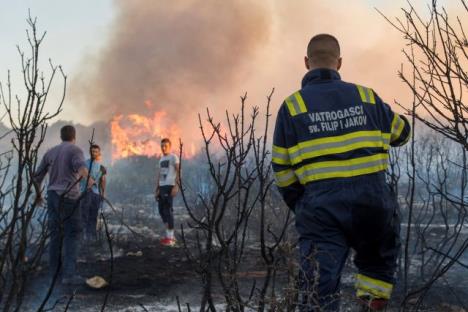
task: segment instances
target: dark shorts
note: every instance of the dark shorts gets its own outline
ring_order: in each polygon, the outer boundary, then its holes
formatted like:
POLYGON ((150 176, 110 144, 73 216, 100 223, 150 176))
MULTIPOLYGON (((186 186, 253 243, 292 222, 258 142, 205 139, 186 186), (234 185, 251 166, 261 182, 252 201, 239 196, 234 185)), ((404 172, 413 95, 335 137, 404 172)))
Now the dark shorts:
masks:
POLYGON ((165 224, 168 224, 169 229, 173 229, 174 227, 173 204, 173 197, 171 196, 171 192, 174 186, 173 186, 167 185, 169 186, 161 186, 159 190, 158 203, 158 205, 159 213, 162 219, 165 224))

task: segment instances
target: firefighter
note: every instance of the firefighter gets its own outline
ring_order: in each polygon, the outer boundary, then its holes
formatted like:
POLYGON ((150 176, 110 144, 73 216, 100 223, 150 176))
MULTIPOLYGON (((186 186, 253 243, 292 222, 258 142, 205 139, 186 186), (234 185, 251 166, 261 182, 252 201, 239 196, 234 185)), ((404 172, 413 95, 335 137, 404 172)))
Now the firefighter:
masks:
POLYGON ((410 124, 405 117, 394 112, 371 88, 342 81, 338 71, 342 64, 339 43, 336 38, 328 34, 320 34, 313 37, 308 44, 305 65, 308 70, 302 81, 302 88, 285 99, 279 110, 276 122, 272 150, 272 162, 276 183, 287 205, 295 212, 296 228, 299 234, 301 311, 338 311, 341 273, 351 247, 355 252, 354 263, 358 270, 356 280, 357 298, 372 310, 382 310, 386 305, 392 292, 397 259, 400 247, 399 208, 395 195, 386 181, 385 172, 387 168, 390 146, 400 146, 406 143, 410 136, 410 124))

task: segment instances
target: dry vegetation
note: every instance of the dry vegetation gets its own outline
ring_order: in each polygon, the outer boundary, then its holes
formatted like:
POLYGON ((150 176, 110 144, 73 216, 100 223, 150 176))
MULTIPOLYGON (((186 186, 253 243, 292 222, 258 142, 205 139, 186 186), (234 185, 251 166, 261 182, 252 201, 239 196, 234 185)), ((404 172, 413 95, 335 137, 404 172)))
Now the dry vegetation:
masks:
MULTIPOLYGON (((242 105, 239 113, 226 112, 225 121, 214 121, 209 111, 200 117, 200 130, 204 144, 204 154, 182 162, 181 198, 175 214, 180 225, 180 247, 164 250, 157 242, 161 225, 155 215, 151 184, 156 159, 137 157, 113 164, 108 203, 101 215, 100 238, 96 246, 88 246, 78 267, 83 275, 103 274, 110 284, 104 291, 94 291, 81 286, 75 289, 64 288, 46 278, 43 256, 47 243, 46 211, 34 200, 35 188, 32 178, 49 120, 59 114, 62 103, 58 103, 55 113, 44 111, 47 96, 57 77, 62 79, 65 96, 66 77, 60 67, 51 64, 47 79, 39 68, 39 51, 44 35, 37 33, 35 19, 28 18, 29 55, 19 49, 24 77, 25 98, 14 97, 9 79, 1 86, 0 97, 9 131, 1 139, 11 139, 11 150, 0 152, 0 308, 4 311, 12 311, 117 310, 132 306, 129 311, 156 311, 173 304, 173 309, 181 311, 294 311, 298 303, 296 239, 293 226, 294 217, 282 202, 274 187, 271 174, 268 130, 271 119, 270 104, 273 92, 267 96, 265 108, 248 108, 246 96, 241 97, 242 105)), ((410 4, 401 20, 386 19, 407 39, 406 62, 399 75, 415 96, 412 105, 403 107, 412 119, 415 131, 407 147, 393 150, 388 179, 398 194, 401 205, 403 249, 399 264, 399 283, 390 310, 419 311, 468 311, 466 298, 468 267, 467 187, 468 107, 462 100, 467 90, 467 40, 462 26, 468 7, 463 0, 459 18, 451 17, 433 0, 429 16, 422 18, 410 4)), ((343 284, 343 303, 345 311, 354 311, 351 266, 347 264, 343 284)))

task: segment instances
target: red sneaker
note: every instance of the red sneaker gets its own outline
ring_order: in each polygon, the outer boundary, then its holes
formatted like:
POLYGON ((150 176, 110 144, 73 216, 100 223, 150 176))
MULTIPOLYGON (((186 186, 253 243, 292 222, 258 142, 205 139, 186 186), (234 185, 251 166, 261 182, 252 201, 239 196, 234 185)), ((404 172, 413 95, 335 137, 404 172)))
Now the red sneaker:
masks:
POLYGON ((358 297, 359 300, 361 304, 368 308, 368 311, 381 311, 385 309, 387 305, 388 301, 387 299, 377 298, 362 297, 358 297))
POLYGON ((171 247, 175 246, 176 242, 176 241, 173 237, 172 239, 167 237, 160 239, 160 244, 164 246, 168 246, 171 247))
POLYGON ((161 243, 159 244, 166 246, 169 242, 170 239, 168 237, 164 237, 162 238, 161 238, 159 242, 161 243))

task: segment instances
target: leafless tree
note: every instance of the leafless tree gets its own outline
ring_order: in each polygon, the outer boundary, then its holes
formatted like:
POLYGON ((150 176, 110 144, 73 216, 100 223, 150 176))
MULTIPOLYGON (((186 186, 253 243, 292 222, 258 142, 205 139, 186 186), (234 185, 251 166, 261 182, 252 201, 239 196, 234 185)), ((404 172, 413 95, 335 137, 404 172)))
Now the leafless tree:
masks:
POLYGON ((274 309, 274 306, 284 305, 284 296, 277 296, 278 288, 276 282, 277 274, 287 261, 285 254, 287 244, 285 238, 290 223, 290 212, 278 201, 273 199, 268 132, 269 110, 272 93, 267 98, 266 112, 263 124, 259 124, 259 108, 253 107, 249 117, 246 111, 246 95, 241 97, 241 108, 238 114, 231 115, 226 111, 226 126, 215 121, 210 112, 207 110, 207 123, 199 116, 200 127, 204 142, 204 150, 209 174, 208 181, 200 181, 214 186, 208 194, 198 194, 198 201, 190 201, 186 185, 182 178, 181 185, 181 193, 190 218, 188 229, 182 227, 183 241, 188 257, 196 263, 202 280, 203 288, 200 311, 217 311, 216 303, 222 304, 222 311, 243 311, 248 308, 261 311, 274 309), (261 259, 259 279, 261 283, 258 287, 256 278, 250 284, 247 288, 248 264, 247 257, 261 259), (221 303, 213 297, 219 287, 224 299, 221 303))
POLYGON ((413 93, 416 100, 416 110, 402 106, 410 114, 429 127, 460 144, 468 150, 468 106, 463 100, 463 96, 467 94, 468 80, 468 74, 466 70, 468 59, 468 41, 464 29, 462 21, 466 19, 468 11, 466 0, 461 0, 462 7, 458 12, 461 16, 449 16, 448 12, 438 4, 436 0, 432 0, 427 17, 423 17, 409 1, 409 9, 403 9, 404 19, 397 18, 395 23, 386 17, 386 19, 403 37, 407 42, 409 49, 403 50, 409 68, 407 72, 403 66, 399 74, 402 80, 413 93))
POLYGON ((6 83, 0 85, 0 101, 5 110, 10 132, 12 148, 11 156, 7 156, 7 167, 2 173, 3 180, 7 179, 11 186, 6 186, 9 190, 2 190, 2 209, 0 233, 0 302, 4 311, 20 310, 28 281, 37 268, 46 243, 46 236, 45 212, 34 199, 34 193, 40 190, 35 190, 34 175, 37 163, 39 150, 45 136, 48 122, 60 113, 65 95, 67 78, 60 66, 56 66, 49 60, 50 70, 47 78, 40 68, 40 48, 46 33, 39 33, 37 27, 37 21, 29 15, 27 22, 29 27, 26 33, 29 45, 27 54, 18 46, 18 50, 21 60, 25 96, 15 95, 13 91, 9 72, 6 83), (46 105, 50 91, 58 77, 62 80, 63 86, 61 97, 54 112, 48 112, 46 105))
POLYGON ((421 13, 408 1, 408 9, 402 9, 404 18, 398 18, 394 21, 381 14, 406 40, 407 46, 403 51, 406 61, 399 72, 400 78, 413 94, 413 103, 410 107, 399 104, 413 120, 413 135, 410 145, 392 162, 396 165, 391 172, 399 172, 398 177, 400 184, 398 191, 403 204, 405 237, 402 263, 403 269, 403 282, 405 297, 401 307, 407 308, 408 298, 416 298, 416 304, 411 309, 418 310, 432 287, 441 280, 447 281, 446 276, 450 269, 457 265, 465 266, 460 261, 460 257, 468 246, 468 240, 461 235, 467 214, 466 195, 466 152, 468 148, 468 108, 462 97, 467 94, 468 78, 466 68, 468 57, 467 51, 468 43, 462 21, 467 19, 468 7, 464 0, 460 1, 461 8, 457 13, 462 16, 451 16, 436 0, 432 0, 427 12, 421 13), (415 265, 421 276, 415 276, 412 270, 415 265), (452 140, 451 144, 442 138, 452 140), (434 130, 428 132, 424 127, 434 130), (405 186, 402 190, 401 181, 405 186))

